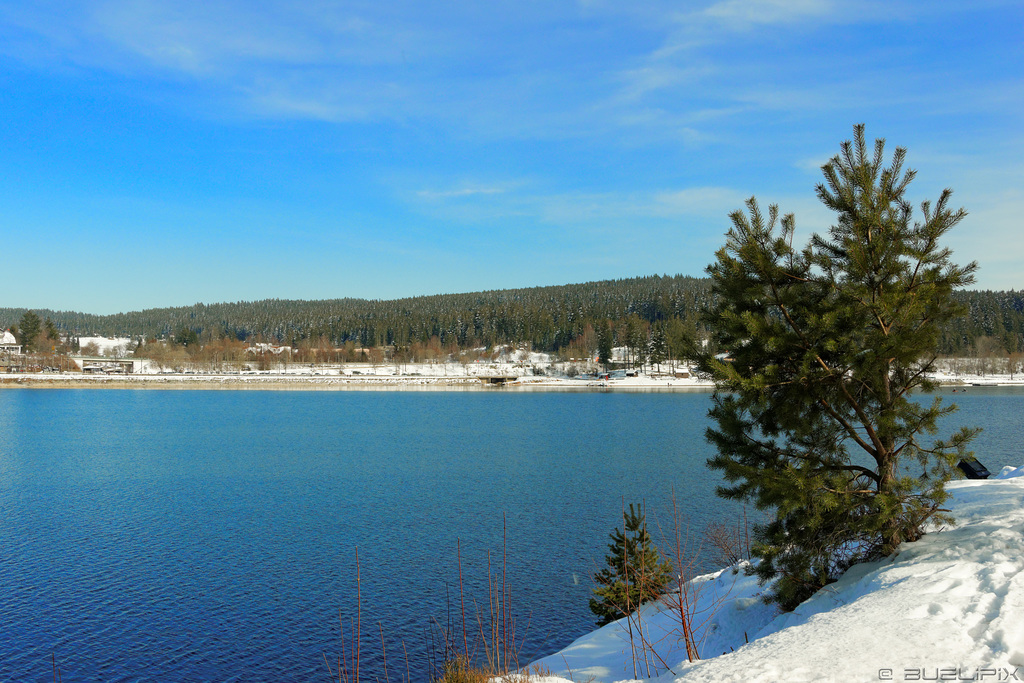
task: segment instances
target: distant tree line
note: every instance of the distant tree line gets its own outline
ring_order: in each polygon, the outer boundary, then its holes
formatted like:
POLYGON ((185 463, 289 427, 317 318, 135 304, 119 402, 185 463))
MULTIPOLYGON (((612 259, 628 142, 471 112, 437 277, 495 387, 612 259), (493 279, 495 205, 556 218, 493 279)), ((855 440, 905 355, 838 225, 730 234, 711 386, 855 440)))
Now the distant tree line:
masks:
POLYGON ((967 307, 968 313, 964 316, 955 318, 943 328, 939 352, 946 355, 974 355, 987 349, 1013 354, 1024 352, 1024 291, 986 291, 958 291, 953 294, 954 301, 967 307))
MULTIPOLYGON (((76 312, 36 309, 33 313, 66 336, 99 336, 178 340, 185 346, 227 340, 246 342, 259 341, 301 347, 368 349, 379 347, 409 348, 414 345, 464 349, 510 345, 572 357, 609 353, 612 347, 627 347, 632 360, 657 362, 659 355, 678 357, 671 347, 683 334, 704 339, 708 331, 699 314, 713 302, 708 279, 676 275, 646 277, 555 286, 427 296, 393 300, 336 299, 315 301, 278 299, 143 310, 104 316, 76 312)), ((1024 352, 1024 292, 962 291, 954 295, 970 311, 943 328, 938 353, 948 355, 972 355, 980 351, 1012 354, 1024 352)), ((27 309, 0 307, 0 328, 17 328, 27 309)))
MULTIPOLYGON (((628 325, 635 338, 638 321, 648 326, 676 318, 696 332, 700 311, 706 306, 708 290, 706 279, 680 276, 654 276, 632 279, 536 288, 428 296, 387 301, 354 299, 310 301, 292 300, 269 300, 154 309, 103 316, 74 312, 35 309, 37 314, 50 318, 61 330, 73 334, 170 339, 190 329, 200 342, 224 338, 285 344, 296 347, 310 341, 341 347, 351 341, 357 348, 427 344, 435 337, 445 346, 492 348, 497 345, 529 346, 535 350, 550 352, 566 349, 599 327, 628 325)), ((0 325, 14 325, 26 309, 0 309, 0 325)), ((615 333, 625 339, 625 328, 615 333)))

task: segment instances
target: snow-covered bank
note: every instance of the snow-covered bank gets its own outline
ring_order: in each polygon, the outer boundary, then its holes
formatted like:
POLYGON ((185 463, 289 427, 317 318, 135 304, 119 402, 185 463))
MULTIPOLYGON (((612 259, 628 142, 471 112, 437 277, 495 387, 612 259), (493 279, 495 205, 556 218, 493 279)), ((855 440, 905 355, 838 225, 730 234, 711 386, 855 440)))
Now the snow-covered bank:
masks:
MULTIPOLYGON (((679 624, 674 614, 660 605, 647 605, 643 616, 659 654, 671 671, 658 664, 657 680, 716 681, 785 681, 1024 680, 1024 468, 1006 468, 993 480, 951 482, 951 508, 958 521, 958 526, 930 533, 915 543, 904 544, 896 555, 881 561, 859 565, 791 613, 779 615, 759 601, 759 589, 754 579, 727 570, 695 580, 703 587, 697 611, 710 619, 698 636, 704 638, 701 662, 688 663, 677 634, 679 624)), ((635 678, 625 622, 617 622, 584 636, 560 652, 537 662, 559 678, 607 683, 635 678)), ((639 648, 638 677, 646 677, 639 648)))
POLYGON ((646 377, 617 379, 603 381, 571 378, 518 378, 500 386, 480 381, 488 375, 476 375, 372 374, 277 373, 273 372, 224 374, 220 373, 98 374, 80 373, 22 373, 0 374, 0 388, 154 388, 205 389, 339 389, 410 389, 445 389, 501 391, 559 390, 572 391, 706 391, 712 389, 712 384, 693 380, 650 379, 646 377))
MULTIPOLYGON (((471 387, 485 378, 500 378, 505 386, 534 388, 671 391, 714 388, 711 381, 698 377, 690 362, 677 360, 644 365, 642 369, 630 367, 628 350, 622 347, 612 349, 613 370, 608 372, 593 358, 559 358, 551 354, 507 347, 471 349, 473 356, 450 356, 416 362, 380 358, 375 362, 299 362, 290 348, 258 343, 249 350, 270 349, 261 355, 247 354, 243 360, 194 361, 182 353, 172 359, 134 358, 135 341, 127 337, 110 338, 89 336, 79 338, 82 354, 70 356, 74 364, 56 374, 53 360, 38 364, 43 372, 15 372, 0 376, 0 386, 159 386, 215 388, 362 388, 471 387), (80 372, 67 372, 76 367, 80 372)), ((956 358, 939 360, 933 377, 939 384, 956 387, 1010 385, 1024 385, 1024 374, 1009 372, 1010 366, 956 358)))
MULTIPOLYGON (((507 378, 507 388, 584 390, 667 391, 710 390, 713 384, 696 376, 685 366, 674 372, 637 373, 628 377, 621 371, 603 379, 599 374, 568 376, 549 366, 525 366, 521 363, 499 362, 475 365, 447 364, 403 364, 399 366, 352 363, 333 365, 286 364, 269 370, 240 370, 222 371, 194 370, 171 372, 161 369, 154 361, 141 361, 141 368, 131 373, 84 372, 0 374, 0 386, 58 387, 62 386, 101 387, 250 388, 382 388, 451 387, 474 388, 482 386, 482 379, 495 376, 507 378)), ((1018 373, 1012 379, 1007 375, 989 375, 985 376, 937 374, 935 379, 943 385, 966 389, 972 386, 1024 386, 1024 377, 1018 373)))

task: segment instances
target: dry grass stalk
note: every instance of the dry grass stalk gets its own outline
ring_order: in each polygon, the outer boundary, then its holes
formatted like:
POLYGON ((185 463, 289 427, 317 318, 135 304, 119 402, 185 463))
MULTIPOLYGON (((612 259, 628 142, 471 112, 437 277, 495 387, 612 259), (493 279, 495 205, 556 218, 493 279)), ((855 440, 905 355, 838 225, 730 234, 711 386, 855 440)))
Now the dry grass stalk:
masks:
POLYGON ((456 546, 459 577, 459 605, 463 636, 459 640, 451 612, 451 599, 446 600, 449 606, 448 616, 444 627, 435 618, 432 630, 441 641, 430 649, 441 654, 440 666, 432 657, 431 668, 434 681, 469 680, 455 677, 481 674, 492 680, 511 676, 520 681, 526 673, 520 668, 519 657, 521 648, 513 606, 513 591, 508 575, 507 520, 503 517, 502 554, 499 577, 492 563, 492 553, 487 551, 487 609, 482 611, 475 601, 477 630, 473 640, 469 640, 461 552, 461 539, 456 546))
MULTIPOLYGON (((513 612, 512 587, 508 577, 507 521, 503 519, 502 557, 499 577, 492 569, 491 552, 487 552, 488 603, 485 614, 477 607, 476 614, 478 632, 472 641, 469 636, 461 552, 461 538, 457 542, 457 563, 459 579, 459 606, 462 630, 461 639, 457 634, 450 594, 446 601, 448 608, 445 624, 431 618, 425 672, 430 680, 441 683, 482 683, 492 680, 525 683, 533 676, 548 675, 538 669, 531 672, 521 669, 519 662, 521 644, 518 639, 516 618, 513 612)), ((339 609, 339 620, 341 650, 334 667, 324 652, 324 659, 331 680, 341 683, 359 683, 361 674, 361 568, 356 550, 356 618, 350 620, 349 628, 355 637, 346 645, 344 620, 339 609)), ((385 636, 382 623, 378 622, 385 683, 390 683, 385 636)), ((411 683, 411 669, 408 650, 403 639, 402 646, 405 662, 405 675, 403 683, 411 683)))
MULTIPOLYGON (((357 616, 354 622, 349 622, 355 633, 354 642, 346 649, 345 638, 344 621, 339 607, 339 620, 341 651, 338 657, 336 670, 332 669, 325 652, 324 659, 331 679, 341 683, 359 683, 360 679, 361 659, 361 619, 362 611, 361 588, 361 568, 359 559, 358 548, 355 549, 357 597, 357 616)), ((385 673, 386 671, 386 658, 385 660, 385 673)), ((383 632, 381 627, 383 642, 383 632)))

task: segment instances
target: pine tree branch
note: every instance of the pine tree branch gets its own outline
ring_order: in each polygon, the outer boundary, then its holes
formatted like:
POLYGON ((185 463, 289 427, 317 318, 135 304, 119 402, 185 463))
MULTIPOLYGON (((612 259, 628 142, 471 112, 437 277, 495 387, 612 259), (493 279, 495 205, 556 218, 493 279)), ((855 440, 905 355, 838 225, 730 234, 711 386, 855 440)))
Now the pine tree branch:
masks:
MULTIPOLYGON (((849 406, 856 414, 867 435, 873 444, 873 448, 868 446, 851 428, 851 436, 866 452, 872 456, 881 468, 883 455, 886 449, 870 418, 865 412, 860 404, 849 392, 845 383, 840 379, 838 385, 841 392, 846 399, 849 406)), ((830 406, 828 406, 835 418, 842 424, 846 421, 830 406)), ((819 357, 819 361, 823 363, 819 357)))

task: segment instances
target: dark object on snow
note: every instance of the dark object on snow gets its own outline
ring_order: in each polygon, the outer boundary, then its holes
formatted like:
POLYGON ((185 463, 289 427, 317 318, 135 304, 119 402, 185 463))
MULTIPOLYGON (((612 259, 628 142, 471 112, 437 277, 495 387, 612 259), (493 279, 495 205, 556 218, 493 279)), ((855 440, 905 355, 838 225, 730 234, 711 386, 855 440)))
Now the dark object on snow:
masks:
POLYGON ((988 479, 992 474, 977 460, 966 461, 961 459, 956 466, 965 474, 967 479, 988 479))

